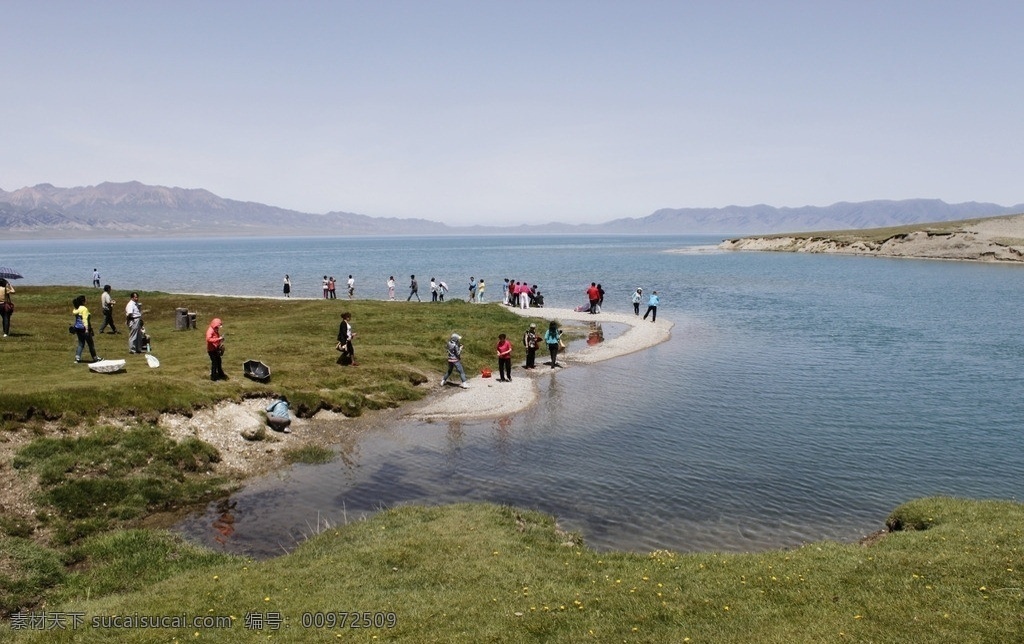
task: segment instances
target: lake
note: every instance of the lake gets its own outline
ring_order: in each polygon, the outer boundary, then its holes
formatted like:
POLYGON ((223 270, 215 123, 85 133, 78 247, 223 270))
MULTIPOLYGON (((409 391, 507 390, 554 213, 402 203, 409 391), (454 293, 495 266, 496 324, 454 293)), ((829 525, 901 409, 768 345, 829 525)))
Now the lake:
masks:
POLYGON ((608 311, 631 312, 629 296, 637 286, 662 294, 659 316, 675 322, 672 340, 644 352, 589 366, 574 367, 540 378, 540 403, 508 418, 456 423, 393 422, 381 427, 329 465, 299 465, 251 483, 232 497, 236 531, 224 546, 213 540, 217 507, 187 519, 177 528, 194 540, 238 552, 267 557, 289 548, 323 518, 338 524, 398 504, 478 500, 512 504, 554 514, 565 529, 579 530, 592 548, 642 551, 658 549, 744 551, 793 546, 821 539, 852 541, 882 527, 887 514, 903 501, 931 494, 1019 500, 1024 494, 1024 435, 1021 363, 1024 358, 1024 274, 1020 266, 819 255, 716 252, 717 237, 554 237, 326 238, 0 242, 0 263, 20 269, 19 291, 35 284, 78 284, 87 292, 94 266, 115 289, 278 296, 285 272, 292 276, 293 295, 319 297, 323 273, 344 280, 354 274, 357 297, 385 298, 387 277, 394 274, 403 300, 410 273, 420 278, 421 296, 431 275, 446 281, 461 298, 470 275, 487 279, 487 299, 499 300, 502 277, 538 283, 552 307, 582 304, 585 284, 602 282, 608 311))

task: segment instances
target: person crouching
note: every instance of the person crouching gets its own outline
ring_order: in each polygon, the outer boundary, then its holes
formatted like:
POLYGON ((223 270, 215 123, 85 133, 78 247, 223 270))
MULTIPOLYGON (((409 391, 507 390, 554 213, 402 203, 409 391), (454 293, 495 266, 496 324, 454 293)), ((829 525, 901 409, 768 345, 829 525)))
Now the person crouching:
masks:
POLYGON ((286 396, 282 395, 279 398, 266 408, 267 418, 267 422, 271 429, 285 433, 290 433, 290 428, 291 420, 289 412, 289 402, 286 396))

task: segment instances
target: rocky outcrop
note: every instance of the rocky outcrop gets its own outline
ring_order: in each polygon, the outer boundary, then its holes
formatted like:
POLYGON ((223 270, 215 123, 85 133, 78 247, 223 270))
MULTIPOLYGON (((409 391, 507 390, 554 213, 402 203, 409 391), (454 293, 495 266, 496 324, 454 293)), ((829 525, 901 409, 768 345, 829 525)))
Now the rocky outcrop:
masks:
POLYGON ((1003 262, 1024 262, 1024 215, 1011 216, 924 226, 919 230, 898 231, 889 235, 879 234, 879 230, 845 231, 839 233, 803 234, 737 238, 723 241, 718 247, 724 250, 747 250, 785 252, 830 253, 873 256, 1003 262))

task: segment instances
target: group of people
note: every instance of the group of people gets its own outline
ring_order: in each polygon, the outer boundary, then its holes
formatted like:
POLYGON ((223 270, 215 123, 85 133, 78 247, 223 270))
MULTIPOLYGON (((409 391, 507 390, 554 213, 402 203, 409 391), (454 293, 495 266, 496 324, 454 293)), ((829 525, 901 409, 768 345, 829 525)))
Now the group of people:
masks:
POLYGON ((519 281, 506 278, 503 285, 503 304, 524 309, 544 306, 544 300, 537 285, 531 285, 525 281, 519 281))
MULTIPOLYGON (((656 290, 649 296, 648 303, 648 307, 642 319, 646 320, 649 314, 652 316, 652 322, 656 322, 657 312, 657 308, 660 302, 660 298, 656 290)), ((643 289, 638 286, 632 297, 632 302, 635 315, 639 316, 639 310, 643 297, 643 289)))
MULTIPOLYGON (((87 346, 93 361, 102 360, 96 353, 94 338, 95 332, 92 325, 91 314, 86 304, 88 298, 84 295, 80 295, 73 299, 73 321, 68 330, 77 336, 77 347, 74 361, 80 364, 83 351, 87 346)), ((139 294, 133 291, 125 308, 126 323, 129 330, 128 346, 130 354, 142 354, 149 351, 150 342, 143 326, 142 312, 139 302, 139 294)), ((111 295, 111 285, 104 285, 101 297, 101 307, 104 317, 103 323, 99 330, 100 335, 104 333, 108 326, 111 334, 118 334, 113 315, 113 306, 116 302, 111 295)), ((4 325, 6 334, 9 323, 5 317, 4 325)))
MULTIPOLYGON (((531 323, 523 336, 523 345, 526 355, 523 369, 534 369, 536 365, 536 352, 542 342, 548 347, 551 369, 563 367, 557 362, 558 355, 564 344, 561 339, 562 331, 556 322, 552 321, 543 336, 538 334, 536 323, 531 323)), ((461 360, 463 350, 462 335, 453 332, 447 344, 447 372, 440 382, 443 387, 455 371, 459 374, 461 388, 468 388, 468 381, 461 360)), ((512 357, 514 348, 512 343, 506 334, 500 334, 495 348, 498 360, 499 382, 511 382, 512 357)))
MULTIPOLYGON (((323 275, 322 283, 323 299, 336 299, 336 281, 334 276, 323 275)), ((348 299, 353 299, 355 291, 355 281, 353 275, 349 275, 347 281, 347 287, 348 299)), ((283 292, 286 297, 290 297, 291 287, 290 277, 286 274, 284 279, 283 292)))

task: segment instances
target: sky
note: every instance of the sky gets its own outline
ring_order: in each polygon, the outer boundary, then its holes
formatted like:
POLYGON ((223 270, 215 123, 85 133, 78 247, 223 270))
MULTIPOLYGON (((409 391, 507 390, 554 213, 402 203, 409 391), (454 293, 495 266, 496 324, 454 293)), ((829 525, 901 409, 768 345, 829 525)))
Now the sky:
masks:
POLYGON ((791 207, 884 199, 930 198, 1015 205, 1024 202, 1024 1, 899 1, 569 0, 161 1, 2 0, 0 28, 0 189, 9 191, 42 183, 71 187, 137 180, 146 184, 208 190, 220 196, 312 213, 343 211, 379 217, 418 217, 454 224, 599 223, 622 217, 642 217, 662 208, 703 208, 763 204, 791 207))

